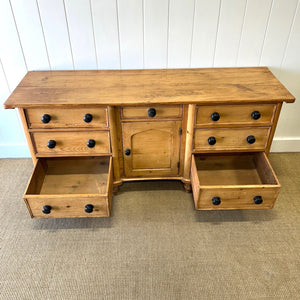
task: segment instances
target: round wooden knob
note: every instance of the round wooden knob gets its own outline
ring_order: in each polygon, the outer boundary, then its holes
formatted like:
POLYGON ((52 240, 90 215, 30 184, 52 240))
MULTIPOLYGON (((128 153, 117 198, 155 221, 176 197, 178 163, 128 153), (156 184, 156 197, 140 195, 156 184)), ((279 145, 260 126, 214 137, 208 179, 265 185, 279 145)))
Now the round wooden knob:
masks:
POLYGON ((257 120, 261 117, 261 115, 259 111, 253 111, 251 114, 252 119, 257 120))
POLYGON ((45 214, 50 214, 51 212, 52 207, 48 205, 44 205, 46 206, 43 206, 42 213, 45 214))
POLYGON ((208 141, 209 145, 213 145, 216 144, 216 138, 212 136, 208 138, 208 141))
POLYGON ((218 112, 213 112, 211 115, 212 122, 213 121, 218 121, 220 118, 220 116, 218 112))
POLYGON ((263 203, 263 200, 261 196, 255 196, 253 199, 255 204, 257 204, 258 205, 263 203))
POLYGON ((89 139, 87 143, 87 146, 90 148, 96 147, 95 146, 96 143, 94 139, 89 139))
POLYGON ((213 197, 212 200, 212 204, 215 205, 220 205, 221 204, 221 200, 220 197, 213 197))
POLYGON ((49 140, 47 144, 47 146, 50 150, 51 149, 55 148, 56 144, 56 141, 54 140, 49 140))
POLYGON ((247 142, 250 144, 254 144, 256 140, 254 136, 253 135, 249 135, 247 138, 247 142))
POLYGON ((44 114, 41 119, 42 122, 45 123, 45 124, 50 122, 51 120, 51 116, 48 114, 44 114))
POLYGON ((94 209, 94 206, 92 204, 89 204, 85 205, 85 212, 88 213, 92 213, 94 209))
POLYGON ((87 113, 86 115, 85 113, 83 120, 85 121, 83 122, 90 123, 92 121, 93 117, 91 114, 87 113))
POLYGON ((149 108, 148 111, 148 116, 151 117, 155 117, 156 116, 156 112, 155 108, 149 108))

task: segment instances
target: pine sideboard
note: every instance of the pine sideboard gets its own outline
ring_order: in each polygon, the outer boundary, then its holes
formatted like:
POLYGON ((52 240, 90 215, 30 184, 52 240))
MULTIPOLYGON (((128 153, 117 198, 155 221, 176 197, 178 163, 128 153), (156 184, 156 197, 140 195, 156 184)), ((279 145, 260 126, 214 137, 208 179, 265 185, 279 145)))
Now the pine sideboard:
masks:
POLYGON ((18 108, 34 165, 34 169, 24 195, 24 199, 31 217, 37 218, 86 217, 104 217, 110 215, 112 195, 123 182, 139 180, 181 180, 187 192, 192 190, 196 210, 242 209, 267 209, 272 208, 280 190, 280 184, 268 159, 270 148, 283 102, 292 103, 295 99, 266 66, 245 68, 130 70, 73 71, 32 71, 27 74, 4 104, 4 108, 18 108))

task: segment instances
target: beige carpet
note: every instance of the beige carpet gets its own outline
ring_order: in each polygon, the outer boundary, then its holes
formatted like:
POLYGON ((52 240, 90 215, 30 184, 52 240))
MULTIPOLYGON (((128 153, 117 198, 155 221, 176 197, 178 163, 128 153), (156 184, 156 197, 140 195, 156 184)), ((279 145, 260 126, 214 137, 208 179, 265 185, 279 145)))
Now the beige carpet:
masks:
POLYGON ((232 211, 204 212, 194 211, 192 195, 184 192, 180 182, 149 182, 127 183, 122 186, 119 194, 113 198, 112 217, 101 219, 80 219, 34 220, 30 218, 22 198, 32 168, 31 159, 18 159, 0 160, 0 224, 1 228, 0 253, 0 299, 158 299, 299 299, 300 289, 300 213, 300 153, 296 154, 271 154, 270 159, 283 187, 274 209, 265 211, 232 211))

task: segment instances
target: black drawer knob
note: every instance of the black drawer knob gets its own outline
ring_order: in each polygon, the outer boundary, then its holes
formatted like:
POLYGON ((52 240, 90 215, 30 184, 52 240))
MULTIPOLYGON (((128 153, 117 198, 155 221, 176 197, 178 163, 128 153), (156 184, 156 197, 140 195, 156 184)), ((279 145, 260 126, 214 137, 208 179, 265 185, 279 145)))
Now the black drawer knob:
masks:
POLYGON ((212 136, 208 138, 208 141, 209 145, 213 145, 216 144, 216 138, 212 136))
POLYGON ((44 205, 46 206, 43 206, 42 213, 45 214, 50 214, 51 212, 52 207, 48 205, 44 205))
POLYGON ((49 140, 47 144, 47 146, 50 150, 51 149, 55 148, 56 144, 56 141, 54 140, 49 140))
POLYGON ((261 196, 255 196, 253 199, 255 204, 257 204, 258 205, 263 203, 263 200, 261 196))
POLYGON ((85 113, 83 120, 85 121, 83 122, 90 123, 92 121, 93 117, 91 114, 87 113, 86 115, 85 113))
POLYGON ((85 212, 88 213, 92 213, 94 209, 94 206, 92 204, 89 204, 85 205, 85 212))
POLYGON ((250 144, 254 144, 256 140, 254 136, 253 135, 249 135, 247 138, 247 142, 250 144))
POLYGON ((156 116, 156 112, 155 108, 149 108, 148 111, 148 116, 151 117, 155 117, 156 116))
POLYGON ((87 143, 87 146, 90 148, 96 147, 95 146, 96 143, 94 139, 89 139, 87 143))
POLYGON ((257 120, 261 117, 261 115, 259 111, 253 111, 251 114, 252 119, 257 120))
POLYGON ((220 118, 220 116, 218 112, 213 112, 211 115, 212 122, 213 121, 218 121, 220 118))
POLYGON ((131 153, 130 149, 126 149, 124 152, 126 156, 129 156, 131 153))
POLYGON ((44 114, 41 119, 42 122, 45 123, 45 124, 50 122, 51 120, 51 116, 48 114, 44 114))
POLYGON ((213 205, 220 205, 221 201, 220 197, 213 197, 212 200, 213 205))

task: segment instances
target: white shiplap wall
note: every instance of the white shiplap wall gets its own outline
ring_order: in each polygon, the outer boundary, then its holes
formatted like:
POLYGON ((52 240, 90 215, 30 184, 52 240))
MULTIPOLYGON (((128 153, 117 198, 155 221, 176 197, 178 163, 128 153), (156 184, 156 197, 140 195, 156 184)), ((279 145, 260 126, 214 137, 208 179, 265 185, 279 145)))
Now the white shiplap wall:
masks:
MULTIPOLYGON (((1 105, 29 70, 51 70, 166 68, 257 66, 262 65, 269 66, 274 73, 296 97, 300 99, 300 15, 299 0, 140 0, 0 0, 0 99, 1 105)), ((0 157, 23 157, 29 155, 19 118, 15 110, 5 110, 0 106, 0 157)), ((273 145, 273 151, 300 151, 300 102, 296 100, 296 104, 284 105, 273 145)))

